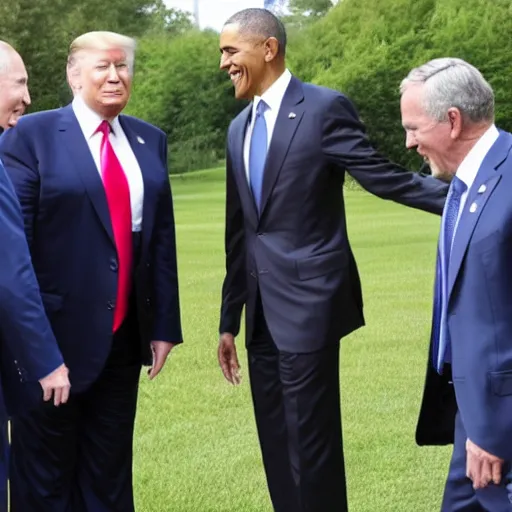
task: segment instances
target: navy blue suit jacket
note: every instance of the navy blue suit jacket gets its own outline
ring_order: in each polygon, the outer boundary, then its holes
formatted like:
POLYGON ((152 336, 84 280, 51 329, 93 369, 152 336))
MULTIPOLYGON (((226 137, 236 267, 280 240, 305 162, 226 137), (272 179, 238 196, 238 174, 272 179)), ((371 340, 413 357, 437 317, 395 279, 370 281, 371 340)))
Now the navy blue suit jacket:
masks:
POLYGON ((31 262, 29 250, 24 232, 22 214, 13 187, 1 162, 0 163, 0 335, 0 373, 2 381, 2 389, 8 412, 12 414, 32 405, 34 399, 42 399, 42 393, 38 381, 50 373, 63 363, 63 359, 43 308, 38 285, 31 262))
POLYGON ((444 206, 447 186, 433 178, 407 172, 377 153, 367 139, 364 128, 352 104, 344 95, 332 90, 301 82, 293 76, 283 99, 268 152, 263 182, 261 214, 258 214, 247 179, 243 156, 244 139, 251 112, 251 104, 234 119, 229 128, 227 150, 226 255, 227 271, 223 287, 220 331, 238 335, 242 308, 246 306, 246 340, 250 341, 253 328, 255 302, 259 291, 268 328, 279 349, 291 352, 310 352, 338 340, 364 324, 361 286, 357 268, 347 235, 343 190, 346 169, 367 190, 381 197, 439 214, 444 206))
POLYGON ((452 345, 451 385, 449 377, 436 376, 430 361, 417 435, 421 444, 441 444, 453 442, 454 416, 458 406, 468 437, 481 448, 508 461, 512 461, 512 207, 512 134, 500 131, 500 136, 486 156, 470 190, 456 230, 449 270, 449 283, 448 324, 452 345), (451 396, 454 387, 456 403, 451 396))
MULTIPOLYGON (((0 140, 0 155, 11 178, 21 203, 26 233, 45 309, 70 373, 72 390, 80 391, 86 388, 97 378, 105 363, 111 347, 113 316, 117 286, 117 256, 103 183, 72 108, 68 106, 61 109, 36 113, 22 117, 15 128, 8 130, 0 140)), ((120 115, 120 122, 137 159, 143 176, 144 192, 141 257, 135 272, 135 286, 143 364, 151 364, 150 340, 180 342, 182 338, 180 321, 173 208, 167 168, 167 143, 165 134, 155 127, 132 117, 120 115)))

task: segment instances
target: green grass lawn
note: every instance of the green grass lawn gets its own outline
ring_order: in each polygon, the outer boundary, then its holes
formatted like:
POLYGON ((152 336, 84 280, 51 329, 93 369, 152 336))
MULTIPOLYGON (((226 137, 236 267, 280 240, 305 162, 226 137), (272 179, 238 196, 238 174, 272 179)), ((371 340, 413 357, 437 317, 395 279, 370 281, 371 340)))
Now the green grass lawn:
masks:
MULTIPOLYGON (((183 327, 185 343, 174 351, 162 374, 152 384, 144 377, 141 385, 135 439, 134 481, 138 512, 244 512, 271 512, 257 440, 246 370, 246 357, 243 340, 238 343, 244 381, 236 389, 225 382, 216 362, 217 331, 221 284, 224 274, 223 236, 224 222, 224 187, 222 170, 173 178, 183 327)), ((350 508, 351 512, 435 512, 439 507, 451 448, 419 448, 414 443, 414 431, 423 385, 429 335, 435 250, 439 221, 436 217, 375 198, 360 190, 346 191, 347 212, 350 237, 362 278, 367 326, 343 340, 341 354, 342 413, 350 508)))

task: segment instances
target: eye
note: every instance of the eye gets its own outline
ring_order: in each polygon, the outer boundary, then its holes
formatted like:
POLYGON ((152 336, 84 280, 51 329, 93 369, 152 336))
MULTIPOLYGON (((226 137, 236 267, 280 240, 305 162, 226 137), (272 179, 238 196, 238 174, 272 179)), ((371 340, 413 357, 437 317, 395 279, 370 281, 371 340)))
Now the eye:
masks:
POLYGON ((108 66, 105 64, 101 64, 103 65, 98 65, 97 64, 96 69, 100 70, 104 70, 108 69, 108 66))
POLYGON ((123 69, 127 67, 127 64, 125 63, 120 63, 116 65, 116 68, 121 69, 123 69))

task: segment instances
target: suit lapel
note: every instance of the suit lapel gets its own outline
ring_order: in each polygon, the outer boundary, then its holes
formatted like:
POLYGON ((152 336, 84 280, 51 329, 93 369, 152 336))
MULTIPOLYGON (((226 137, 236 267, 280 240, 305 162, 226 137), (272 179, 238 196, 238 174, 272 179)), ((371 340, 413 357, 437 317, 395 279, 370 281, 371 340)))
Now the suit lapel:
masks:
POLYGON ((304 106, 301 104, 304 98, 301 83, 297 78, 293 76, 283 98, 276 122, 267 156, 263 180, 261 203, 261 218, 263 214, 282 167, 295 133, 301 121, 304 111, 304 106))
POLYGON ((249 206, 249 212, 256 225, 258 215, 254 197, 250 188, 247 177, 247 172, 244 159, 244 151, 245 137, 250 120, 252 109, 252 102, 240 115, 237 120, 237 124, 233 126, 233 141, 232 139, 234 174, 237 180, 242 201, 249 206))
POLYGON ((512 136, 506 132, 502 132, 491 149, 487 154, 478 172, 475 180, 470 190, 458 223, 453 242, 448 274, 448 297, 450 297, 465 254, 475 228, 485 206, 501 178, 500 165, 506 158, 512 144, 512 136))
POLYGON ((70 161, 78 173, 82 181, 96 213, 100 221, 111 241, 115 245, 114 238, 106 196, 101 178, 92 156, 88 145, 71 105, 61 109, 61 121, 59 125, 59 131, 62 135, 62 147, 69 149, 70 161))
POLYGON ((139 165, 143 180, 144 188, 144 194, 142 218, 142 243, 145 248, 149 242, 149 236, 152 231, 155 217, 155 210, 158 200, 158 188, 159 184, 154 178, 155 174, 151 171, 163 165, 148 147, 145 140, 133 129, 133 124, 127 116, 119 115, 119 121, 139 165))

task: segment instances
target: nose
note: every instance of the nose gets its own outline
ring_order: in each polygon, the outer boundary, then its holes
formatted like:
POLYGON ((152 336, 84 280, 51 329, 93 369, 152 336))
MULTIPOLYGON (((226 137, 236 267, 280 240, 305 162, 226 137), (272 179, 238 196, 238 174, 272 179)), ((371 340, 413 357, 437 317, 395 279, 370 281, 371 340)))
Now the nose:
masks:
POLYGON ((230 67, 231 63, 229 57, 224 54, 222 54, 220 60, 220 69, 222 70, 226 70, 230 67))
POLYGON ((119 77, 117 69, 115 65, 113 64, 111 64, 109 68, 108 81, 111 82, 119 82, 119 77))
POLYGON ((29 106, 31 104, 31 100, 28 87, 26 85, 23 97, 23 100, 22 100, 25 105, 25 106, 29 106))
POLYGON ((406 132, 406 140, 405 144, 407 149, 411 149, 417 146, 417 143, 414 136, 408 132, 406 132))

